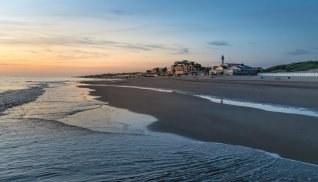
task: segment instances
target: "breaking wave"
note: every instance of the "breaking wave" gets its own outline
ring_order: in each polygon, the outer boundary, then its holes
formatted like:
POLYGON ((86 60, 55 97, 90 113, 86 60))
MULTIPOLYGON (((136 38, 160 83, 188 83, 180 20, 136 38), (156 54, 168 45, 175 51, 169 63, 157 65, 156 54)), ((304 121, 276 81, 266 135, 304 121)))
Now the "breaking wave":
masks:
POLYGON ((17 106, 30 102, 34 101, 37 98, 44 93, 44 89, 46 86, 46 84, 42 84, 42 85, 30 87, 31 88, 16 90, 11 90, 0 93, 0 113, 12 107, 17 106))

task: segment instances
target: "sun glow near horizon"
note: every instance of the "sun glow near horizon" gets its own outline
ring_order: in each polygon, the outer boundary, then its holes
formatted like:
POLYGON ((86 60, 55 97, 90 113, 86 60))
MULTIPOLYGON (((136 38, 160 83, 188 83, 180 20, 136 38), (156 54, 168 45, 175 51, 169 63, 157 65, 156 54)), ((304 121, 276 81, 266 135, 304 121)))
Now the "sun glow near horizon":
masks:
MULTIPOLYGON (((181 59, 184 51, 188 51, 180 45, 170 45, 163 43, 138 42, 120 41, 120 36, 113 35, 109 38, 103 34, 97 36, 93 33, 89 33, 85 32, 74 34, 72 26, 66 25, 59 29, 55 30, 56 34, 52 34, 51 29, 57 28, 53 25, 49 27, 38 27, 38 22, 27 26, 23 24, 17 23, 18 27, 14 22, 12 27, 8 27, 2 30, 0 36, 1 40, 0 45, 0 70, 2 74, 50 74, 61 74, 78 75, 90 73, 120 72, 131 71, 142 71, 158 66, 167 66, 177 59, 181 59)), ((98 27, 91 27, 91 32, 99 30, 98 27)), ((142 35, 138 36, 142 40, 142 35)))
POLYGON ((178 59, 178 55, 165 56, 161 56, 157 54, 153 55, 149 54, 147 55, 136 52, 128 53, 130 52, 115 52, 111 54, 105 54, 103 50, 87 48, 76 49, 62 48, 55 48, 48 50, 43 50, 39 47, 29 48, 31 47, 16 47, 12 46, 10 50, 6 48, 8 50, 0 51, 6 53, 1 55, 0 64, 0 74, 5 74, 24 75, 35 74, 39 75, 44 74, 49 74, 78 75, 110 72, 110 73, 130 71, 144 71, 153 67, 160 66, 168 66, 176 59, 178 59))

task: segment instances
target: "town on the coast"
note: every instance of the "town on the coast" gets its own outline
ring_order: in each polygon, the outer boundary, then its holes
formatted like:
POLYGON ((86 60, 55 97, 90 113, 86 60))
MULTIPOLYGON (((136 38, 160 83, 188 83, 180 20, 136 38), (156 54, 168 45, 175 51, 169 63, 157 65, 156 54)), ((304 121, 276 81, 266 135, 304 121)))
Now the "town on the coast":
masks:
POLYGON ((225 61, 225 57, 223 54, 221 57, 221 64, 219 65, 213 65, 209 67, 205 67, 200 64, 193 61, 183 60, 174 62, 174 63, 169 70, 167 67, 161 68, 157 67, 150 70, 147 70, 145 74, 143 75, 147 77, 166 76, 175 76, 190 75, 194 76, 203 75, 232 75, 230 76, 237 75, 250 75, 248 76, 256 75, 262 71, 262 67, 254 67, 248 66, 243 63, 226 63, 225 61))
POLYGON ((318 76, 318 61, 308 61, 296 62, 288 64, 276 65, 265 69, 261 67, 254 67, 246 65, 243 63, 233 63, 226 62, 226 58, 223 54, 220 58, 220 63, 216 65, 212 65, 206 67, 197 62, 188 60, 176 61, 169 67, 158 67, 141 72, 117 73, 111 73, 96 75, 89 75, 83 77, 94 78, 124 77, 128 78, 131 77, 166 77, 205 78, 227 78, 239 78, 239 77, 247 79, 247 77, 252 79, 258 77, 257 79, 269 79, 280 80, 284 79, 291 80, 317 80, 318 76))

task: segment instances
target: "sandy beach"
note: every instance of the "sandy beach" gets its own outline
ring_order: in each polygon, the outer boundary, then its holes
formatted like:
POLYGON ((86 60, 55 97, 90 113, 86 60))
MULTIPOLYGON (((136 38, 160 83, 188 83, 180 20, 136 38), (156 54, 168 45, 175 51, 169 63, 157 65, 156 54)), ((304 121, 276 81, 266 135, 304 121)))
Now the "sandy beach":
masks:
POLYGON ((276 104, 297 107, 304 107, 313 110, 318 111, 318 86, 317 82, 295 82, 263 80, 211 80, 179 79, 158 78, 131 78, 116 82, 104 81, 90 81, 85 83, 91 85, 83 86, 93 89, 90 95, 99 96, 101 100, 107 102, 112 106, 128 109, 134 112, 152 115, 158 119, 158 121, 150 125, 149 129, 160 132, 167 132, 202 141, 217 142, 245 146, 263 150, 281 155, 286 158, 317 164, 318 164, 318 144, 316 140, 318 137, 318 118, 310 116, 266 111, 258 109, 210 102, 208 100, 186 94, 174 92, 160 92, 152 90, 140 89, 115 86, 134 86, 169 89, 177 90, 197 95, 210 95, 222 98, 227 98, 261 103, 276 104), (103 84, 112 85, 114 86, 103 86, 103 84))

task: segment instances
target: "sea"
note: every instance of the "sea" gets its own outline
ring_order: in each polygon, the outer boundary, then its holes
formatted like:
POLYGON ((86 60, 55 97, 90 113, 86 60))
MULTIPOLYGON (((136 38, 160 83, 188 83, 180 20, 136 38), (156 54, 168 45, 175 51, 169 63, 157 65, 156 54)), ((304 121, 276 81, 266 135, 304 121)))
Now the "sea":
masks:
MULTIPOLYGON (((105 102, 99 101, 97 97, 90 96, 90 89, 78 87, 87 79, 81 78, 10 77, 0 76, 0 181, 143 181, 318 181, 318 166, 311 164, 285 159, 278 155, 259 150, 246 147, 210 142, 201 142, 175 135, 149 131, 146 126, 158 120, 154 116, 136 113, 122 108, 111 107, 105 102)), ((113 83, 118 80, 108 80, 113 83)))

